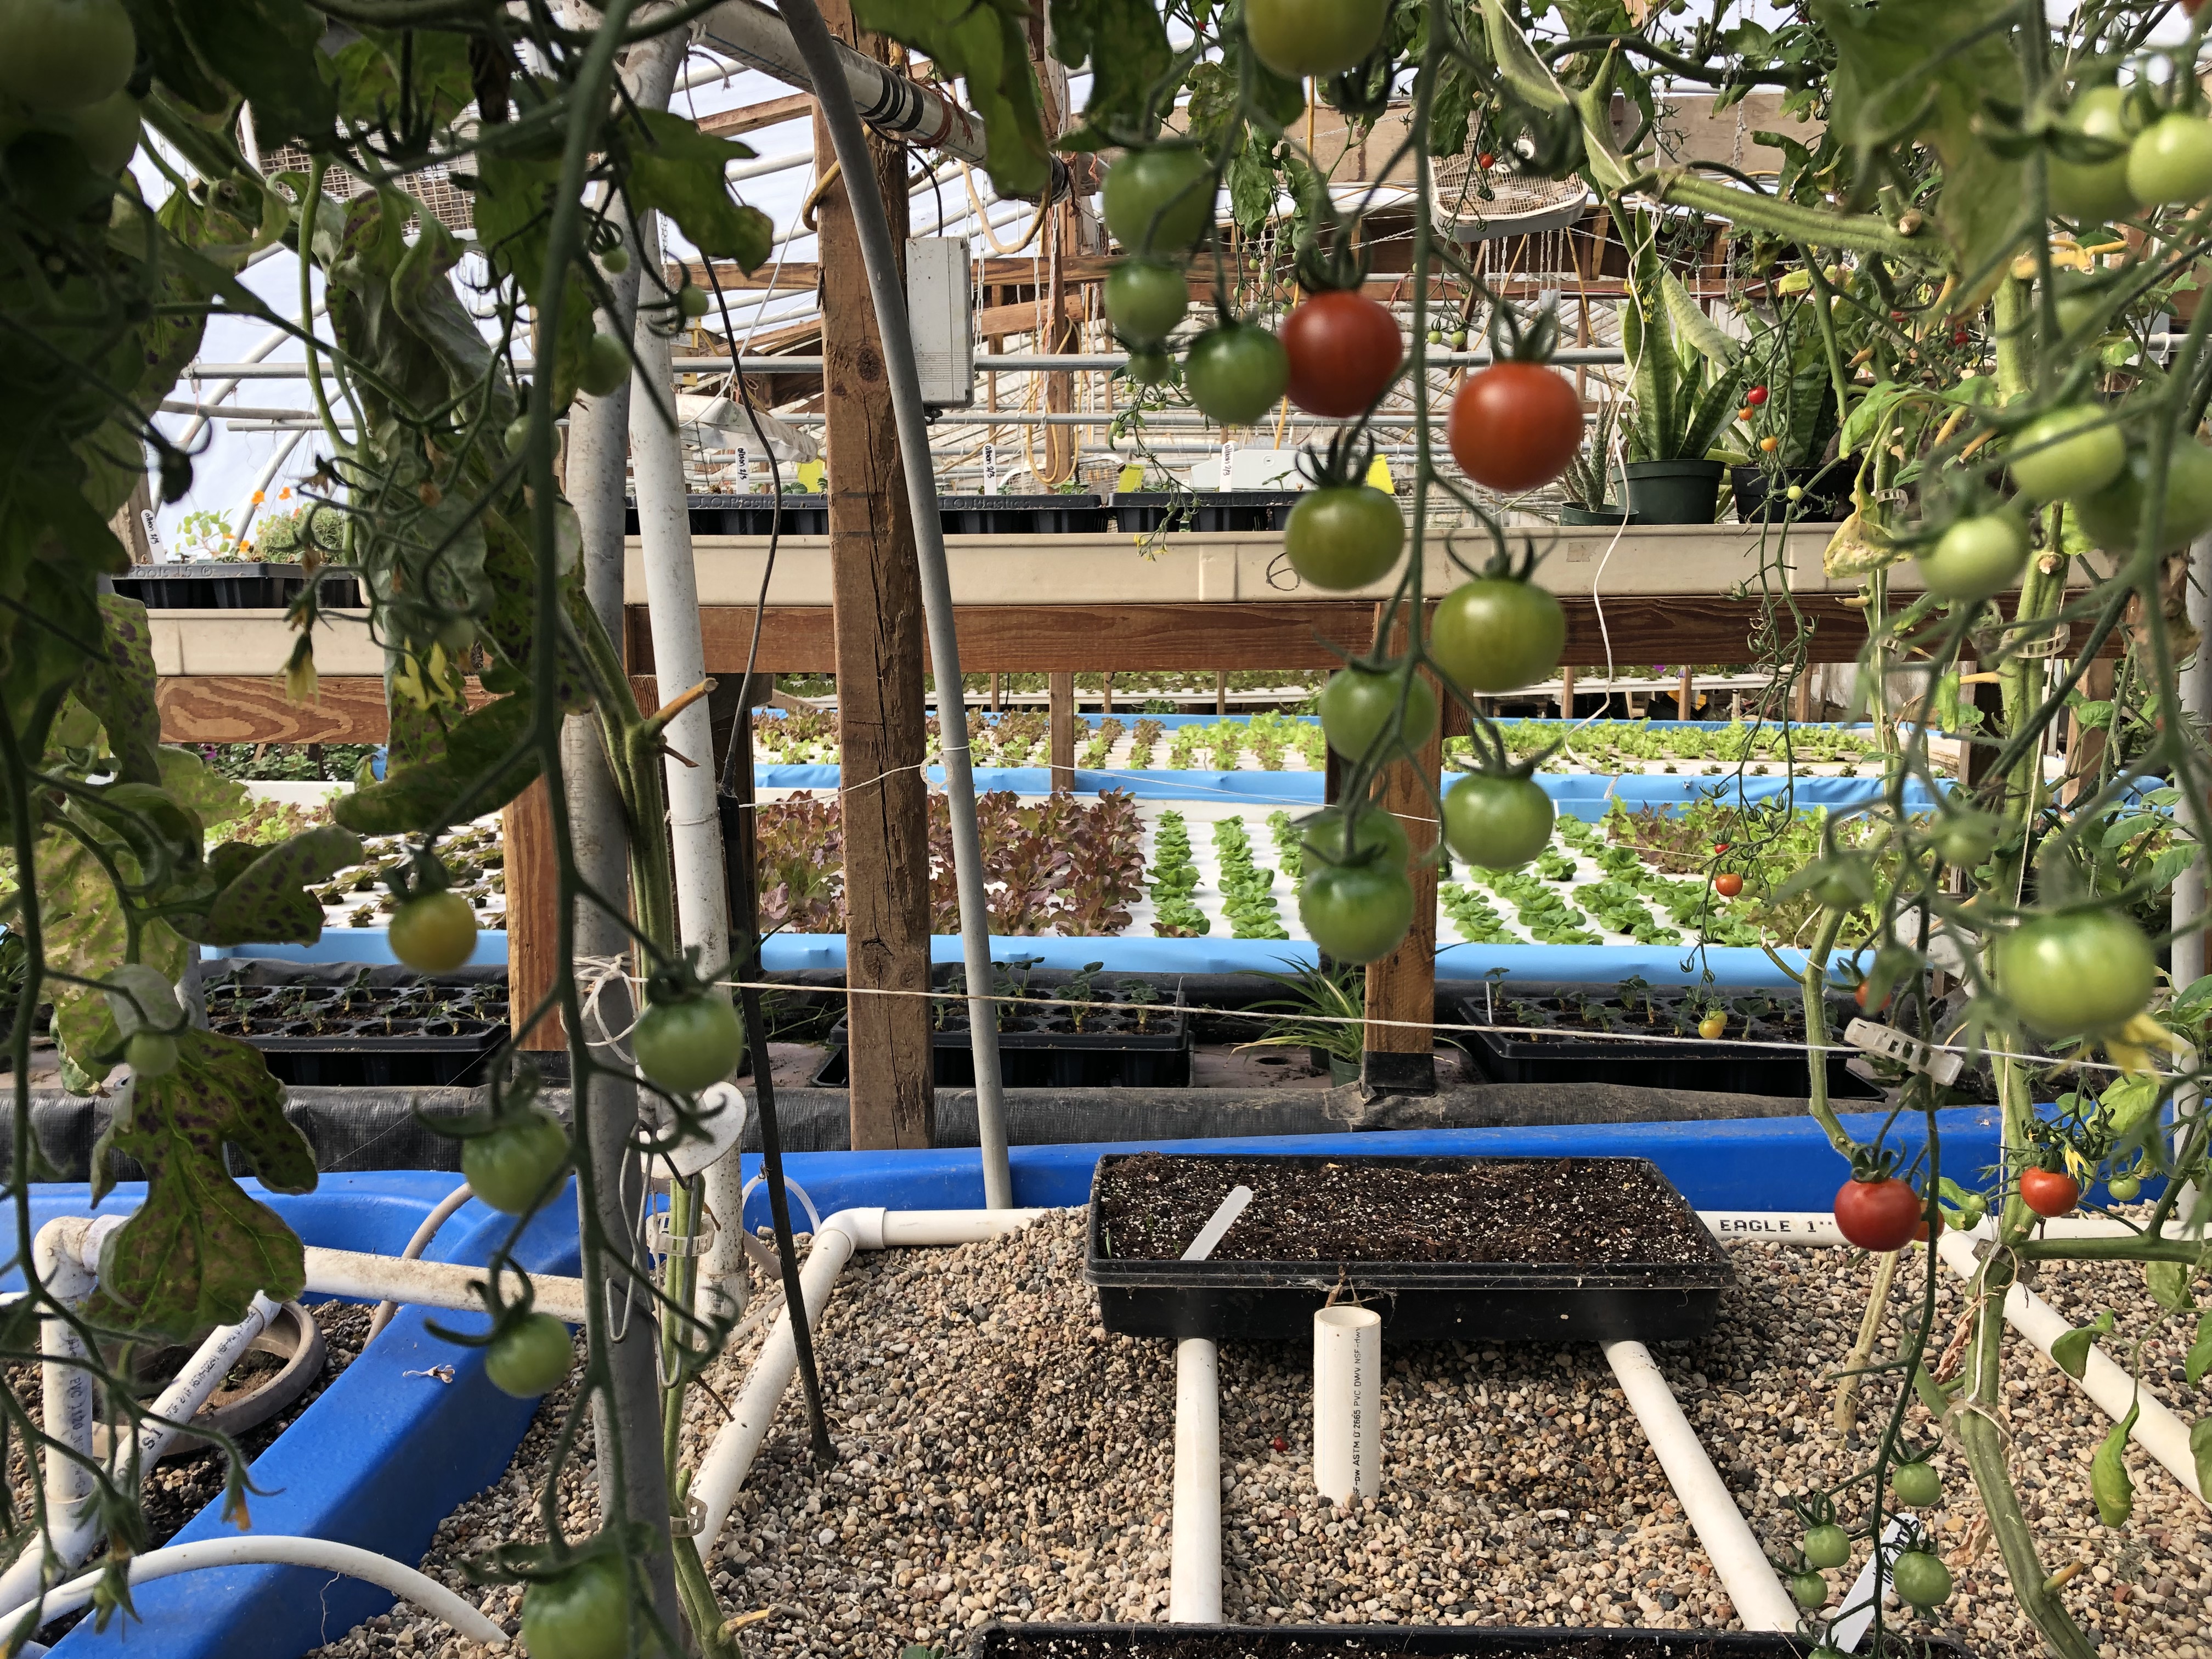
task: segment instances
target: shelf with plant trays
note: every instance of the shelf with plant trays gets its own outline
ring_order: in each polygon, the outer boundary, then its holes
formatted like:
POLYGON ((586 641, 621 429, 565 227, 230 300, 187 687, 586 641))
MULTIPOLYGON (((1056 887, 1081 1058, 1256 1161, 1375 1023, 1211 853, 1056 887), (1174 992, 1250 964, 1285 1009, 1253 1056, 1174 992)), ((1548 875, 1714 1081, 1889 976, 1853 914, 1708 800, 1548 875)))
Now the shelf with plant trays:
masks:
POLYGON ((450 1086, 481 1084, 487 1060, 509 1034, 509 1004, 505 968, 465 969, 432 977, 398 967, 307 964, 247 959, 210 964, 203 980, 210 1030, 248 1042, 262 1053, 272 1075, 285 1084, 325 1086, 450 1086))
MULTIPOLYGON (((1179 984, 1170 988, 1147 978, 1101 975, 1099 963, 1031 996, 1029 959, 1015 957, 993 964, 992 994, 998 998, 1002 1079, 1008 1087, 1181 1087, 1189 1083, 1192 1032, 1179 984)), ((953 967, 936 971, 932 979, 946 994, 931 1000, 933 1066, 938 1087, 972 1087, 975 1083, 964 970, 953 967)), ((848 1081, 847 1025, 841 1018, 829 1034, 830 1052, 812 1079, 817 1087, 843 1087, 848 1081)))

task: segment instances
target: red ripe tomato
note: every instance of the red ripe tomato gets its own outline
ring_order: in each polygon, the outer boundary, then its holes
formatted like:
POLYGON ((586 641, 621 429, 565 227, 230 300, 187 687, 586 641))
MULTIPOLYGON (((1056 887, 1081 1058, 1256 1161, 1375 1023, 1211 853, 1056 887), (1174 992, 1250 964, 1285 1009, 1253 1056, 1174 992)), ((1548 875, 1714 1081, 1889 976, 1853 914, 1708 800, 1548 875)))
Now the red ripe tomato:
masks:
MULTIPOLYGON (((1493 153, 1486 151, 1480 154, 1478 158, 1480 167, 1486 170, 1494 164, 1495 157, 1493 153)), ((2202 3, 2202 0, 2198 0, 2198 3, 2202 3)), ((2194 10, 2193 5, 2190 9, 2194 10)))
POLYGON ((1509 360, 1470 375, 1455 395, 1449 416, 1448 438, 1455 459, 1468 477, 1497 491, 1516 492, 1534 489, 1559 477, 1577 453, 1584 434, 1582 407, 1571 381, 1540 363, 1509 360))
POLYGON ((1754 409, 1764 405, 1768 400, 1770 395, 1768 388, 1765 385, 1753 386, 1746 395, 1746 403, 1754 409))
POLYGON ((1717 855, 1725 854, 1732 843, 1726 842, 1719 842, 1713 844, 1713 851, 1717 855))
POLYGON ((1290 357, 1288 394, 1291 402, 1307 413, 1330 417, 1353 417, 1371 407, 1395 375, 1403 356, 1403 342, 1397 323, 1386 307, 1358 293, 1348 290, 1316 293, 1291 311, 1279 336, 1290 357))
POLYGON ((2022 1171, 2019 1182, 2021 1200, 2032 1212, 2047 1219, 2068 1215, 2077 1206, 2081 1195, 2081 1183, 2063 1171, 2032 1168, 2022 1171))
POLYGON ((1715 878, 1713 884, 1716 891, 1723 897, 1732 898, 1741 893, 1744 884, 1742 876, 1738 872, 1728 872, 1715 878))
POLYGON ((1845 1182, 1837 1194, 1833 1208, 1838 1228, 1854 1246, 1878 1253, 1894 1252, 1911 1242, 1923 1222, 1921 1198, 1907 1182, 1890 1176, 1874 1181, 1850 1180, 1845 1182))

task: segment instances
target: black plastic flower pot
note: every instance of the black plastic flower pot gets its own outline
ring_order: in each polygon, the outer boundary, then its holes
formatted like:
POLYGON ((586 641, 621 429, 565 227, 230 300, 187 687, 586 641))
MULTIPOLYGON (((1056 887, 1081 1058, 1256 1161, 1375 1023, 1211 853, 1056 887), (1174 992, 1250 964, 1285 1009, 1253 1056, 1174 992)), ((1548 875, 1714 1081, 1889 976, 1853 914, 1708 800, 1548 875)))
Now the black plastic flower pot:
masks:
POLYGON ((1562 526, 1618 526, 1635 522, 1635 515, 1626 507, 1609 506, 1594 509, 1572 503, 1561 507, 1559 521, 1562 526))
POLYGON ((1756 465, 1736 465, 1729 469, 1739 519, 1745 523, 1790 521, 1818 523, 1840 522, 1852 509, 1851 488, 1858 469, 1857 457, 1841 457, 1826 463, 1770 470, 1756 465), (1794 485, 1803 492, 1797 501, 1789 501, 1786 491, 1794 485))
POLYGON ((1628 507, 1638 525, 1699 525, 1715 522, 1723 464, 1703 459, 1626 462, 1625 465, 1628 507))
MULTIPOLYGON (((1709 988, 1694 1005, 1679 988, 1654 987, 1625 1001, 1613 984, 1583 984, 1513 983, 1458 1004, 1459 1023, 1470 1027, 1467 1052, 1486 1081, 1502 1084, 1598 1084, 1803 1098, 1809 1091, 1804 1054, 1765 1045, 1805 1042, 1804 1019, 1795 995, 1743 988, 1709 988), (1737 1042, 1694 1040, 1698 1011, 1717 999, 1737 1042), (1647 1030, 1660 1041, 1640 1042, 1620 1036, 1584 1035, 1595 1030, 1631 1034, 1647 1030), (1552 1028, 1501 1034, 1482 1027, 1552 1028)), ((1830 1095, 1841 1099, 1881 1099, 1881 1091, 1848 1069, 1849 1053, 1831 1050, 1826 1064, 1830 1095)), ((1840 1032, 1858 1011, 1847 999, 1831 998, 1828 1018, 1832 1034, 1840 1032)))
MULTIPOLYGON (((981 1626, 969 1637, 969 1659, 1301 1659, 1328 1654, 1420 1656, 1424 1659, 1807 1659, 1817 1644, 1811 1638, 1776 1633, 1619 1628, 1462 1626, 1445 1627, 1359 1624, 1322 1626, 993 1624, 981 1626)), ((1967 1650, 1948 1640, 1888 1637, 1883 1659, 1972 1659, 1967 1650)))
MULTIPOLYGON (((305 570, 298 564, 217 561, 197 561, 170 564, 134 565, 129 573, 112 578, 114 592, 120 597, 138 600, 149 611, 204 610, 280 610, 289 606, 306 586, 305 570)), ((351 575, 325 575, 319 584, 319 603, 331 608, 357 608, 362 604, 358 580, 351 575)))
POLYGON ((1094 1172, 1085 1276, 1099 1293, 1102 1323, 1114 1333, 1174 1339, 1307 1340, 1317 1309, 1348 1300, 1374 1307, 1390 1340, 1682 1340, 1709 1334, 1731 1272, 1726 1256, 1679 1192, 1646 1159, 1150 1154, 1102 1157, 1094 1172), (1182 1254, 1231 1189, 1249 1185, 1255 1197, 1207 1260, 1183 1261, 1182 1254))

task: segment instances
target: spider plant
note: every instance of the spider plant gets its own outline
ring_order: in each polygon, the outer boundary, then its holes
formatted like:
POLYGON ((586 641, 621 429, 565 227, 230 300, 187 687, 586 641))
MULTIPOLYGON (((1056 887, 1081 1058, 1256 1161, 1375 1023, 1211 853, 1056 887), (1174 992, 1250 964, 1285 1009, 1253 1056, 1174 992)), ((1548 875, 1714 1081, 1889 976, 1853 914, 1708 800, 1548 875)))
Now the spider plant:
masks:
POLYGON ((1282 988, 1287 995, 1252 1005, 1256 1009, 1283 1010, 1287 1017, 1270 1022, 1267 1034, 1239 1046, 1239 1049, 1267 1047, 1304 1048, 1322 1051, 1334 1059, 1355 1063, 1364 1055, 1364 969, 1348 966, 1332 973, 1316 965, 1285 961, 1289 975, 1254 969, 1255 975, 1282 988))

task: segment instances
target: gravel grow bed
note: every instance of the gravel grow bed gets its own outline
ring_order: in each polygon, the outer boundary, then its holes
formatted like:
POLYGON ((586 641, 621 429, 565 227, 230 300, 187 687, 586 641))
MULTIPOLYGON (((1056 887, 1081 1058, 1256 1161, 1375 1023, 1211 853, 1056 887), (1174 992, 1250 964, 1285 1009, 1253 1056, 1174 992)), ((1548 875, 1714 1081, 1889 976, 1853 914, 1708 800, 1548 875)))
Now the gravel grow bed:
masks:
MULTIPOLYGON (((1018 1236, 953 1249, 863 1254, 845 1270, 817 1337, 838 1464, 814 1470, 794 1389, 707 1565, 726 1613, 761 1614, 734 1637, 744 1655, 894 1659, 907 1642, 959 1652, 986 1623, 1162 1622, 1168 1600, 1175 1372, 1166 1344, 1107 1334, 1081 1274, 1085 1216, 1051 1216, 1018 1236)), ((1224 1619, 1231 1623, 1727 1630, 1734 1612, 1595 1346, 1467 1342, 1385 1346, 1383 1494, 1341 1510, 1313 1492, 1308 1360, 1279 1345, 1231 1344, 1220 1353, 1224 1619)), ((1661 1367, 1757 1535, 1778 1555, 1799 1536, 1784 1501, 1856 1466, 1832 1436, 1832 1370, 1856 1331, 1872 1265, 1855 1252, 1733 1242, 1735 1277, 1712 1338, 1655 1349, 1661 1367)), ((2081 1564, 2062 1595, 2102 1651, 2131 1659, 2212 1659, 2212 1517, 2140 1450, 2128 1452, 2137 1507, 2125 1528, 2100 1526, 2087 1490, 2088 1457, 2110 1425, 2066 1377, 2016 1341, 2008 1413, 2017 1482, 2048 1567, 2081 1564)), ((1960 1461, 1939 1452, 1947 1504, 1923 1515, 1956 1572, 1958 1593, 1920 1632, 1954 1639, 1984 1659, 2029 1659, 2044 1650, 2014 1602, 1960 1461)), ((507 1475, 441 1524, 424 1570, 462 1589, 461 1557, 538 1531, 534 1481, 565 1395, 550 1395, 507 1475)), ((2127 1333, 2148 1332, 2143 1377, 2185 1413, 2179 1372, 2195 1320, 2160 1312, 2124 1271, 2045 1273, 2040 1290, 2077 1320, 2112 1305, 2127 1333)), ((482 1650, 404 1604, 317 1650, 325 1659, 478 1659, 482 1650)), ((707 1381, 726 1401, 757 1354, 777 1299, 767 1291, 707 1381)), ((562 1508, 573 1534, 595 1523, 588 1456, 567 1469, 562 1508)), ((702 1390, 690 1401, 685 1459, 695 1459, 723 1419, 702 1390)), ((512 1591, 467 1591, 510 1632, 519 1627, 512 1591)), ((1939 1330, 1951 1330, 1966 1303, 1947 1273, 1937 1291, 1939 1330)), ((1919 1292, 1917 1257, 1897 1301, 1919 1292)), ((1840 1593, 1863 1562, 1828 1575, 1840 1593)), ((1930 1437, 1916 1407, 1907 1432, 1930 1437)))

